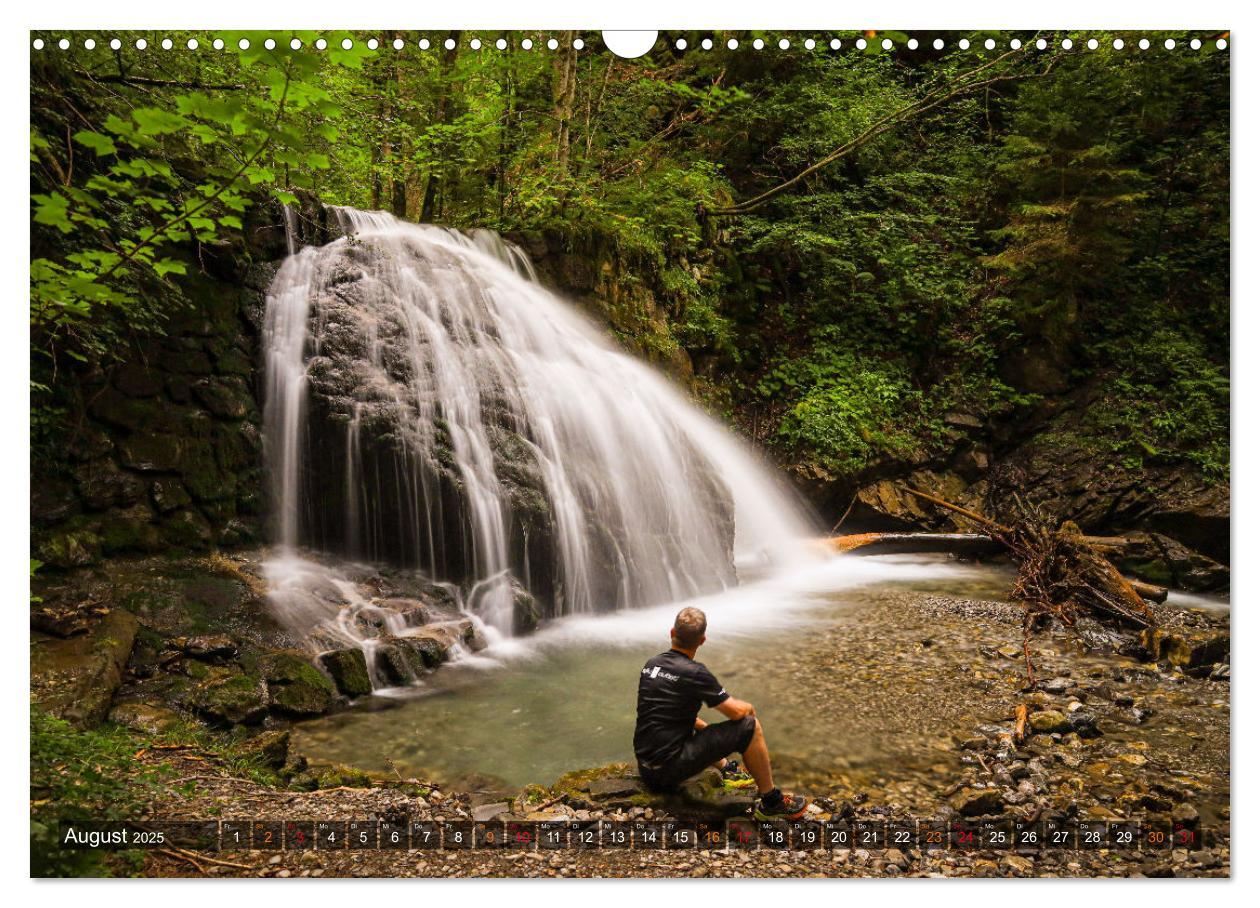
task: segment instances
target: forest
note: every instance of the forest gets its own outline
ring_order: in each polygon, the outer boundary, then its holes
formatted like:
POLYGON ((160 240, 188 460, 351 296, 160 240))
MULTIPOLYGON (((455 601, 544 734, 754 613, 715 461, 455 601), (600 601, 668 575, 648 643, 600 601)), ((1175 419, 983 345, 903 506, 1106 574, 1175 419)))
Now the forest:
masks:
POLYGON ((1059 34, 1041 51, 1028 33, 1020 50, 985 50, 983 33, 910 51, 902 34, 856 49, 857 34, 806 51, 801 35, 749 34, 731 51, 725 35, 677 35, 637 61, 602 52, 597 34, 534 35, 453 33, 420 40, 413 34, 353 35, 285 35, 268 51, 262 35, 223 34, 224 50, 171 34, 176 49, 101 46, 36 52, 32 72, 32 402, 37 415, 56 412, 55 371, 107 363, 125 336, 160 328, 200 247, 232 242, 249 207, 307 190, 324 202, 387 210, 411 220, 554 238, 612 271, 623 304, 607 314, 623 344, 684 372, 695 388, 803 477, 832 481, 882 464, 923 462, 941 449, 949 411, 1005 421, 1088 381, 1100 391, 1078 429, 1120 463, 1183 461, 1216 481, 1228 475, 1228 55, 1212 48, 1165 50, 1156 34, 1151 49, 1064 47, 1059 34))

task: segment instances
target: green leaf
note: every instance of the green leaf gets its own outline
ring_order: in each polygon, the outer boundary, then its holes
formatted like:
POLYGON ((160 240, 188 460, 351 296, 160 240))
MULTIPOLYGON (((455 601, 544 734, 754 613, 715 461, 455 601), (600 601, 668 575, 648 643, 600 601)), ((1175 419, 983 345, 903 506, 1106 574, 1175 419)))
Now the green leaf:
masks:
POLYGON ((63 233, 73 233, 74 227, 69 217, 69 201, 63 196, 58 193, 47 195, 42 194, 31 196, 35 206, 33 220, 37 223, 55 227, 63 233))
POLYGON ((169 274, 176 274, 183 275, 187 273, 186 266, 184 262, 171 259, 161 259, 153 263, 154 270, 160 277, 164 277, 169 274))
POLYGON ((102 134, 85 130, 74 134, 74 140, 95 152, 97 157, 117 153, 117 147, 111 138, 102 134))

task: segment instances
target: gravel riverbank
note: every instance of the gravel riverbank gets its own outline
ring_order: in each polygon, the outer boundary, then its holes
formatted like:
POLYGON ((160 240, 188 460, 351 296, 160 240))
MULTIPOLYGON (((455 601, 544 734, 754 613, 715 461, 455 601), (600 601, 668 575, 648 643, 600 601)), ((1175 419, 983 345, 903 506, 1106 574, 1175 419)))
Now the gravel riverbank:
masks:
MULTIPOLYGON (((769 728, 781 779, 816 799, 810 820, 893 822, 915 816, 924 824, 1020 821, 1065 824, 1132 821, 1154 828, 1184 827, 1210 836, 1185 848, 1034 850, 888 848, 781 851, 768 849, 431 851, 370 850, 171 852, 146 854, 144 872, 157 875, 518 877, 527 876, 677 877, 1012 876, 1220 876, 1229 875, 1229 662, 1203 662, 1229 628, 1226 615, 1164 608, 1164 637, 1150 642, 1167 657, 1157 660, 1092 628, 1035 637, 1032 651, 1039 684, 1027 690, 1018 609, 1007 604, 898 591, 875 595, 847 619, 810 632, 788 661, 777 661, 772 670, 795 673, 802 696, 817 706, 813 722, 834 723, 856 743, 838 755, 817 744, 811 729, 769 728), (1018 704, 1029 708, 1027 739, 1011 739, 1018 704)), ((187 793, 153 811, 164 818, 432 821, 593 820, 658 823, 679 815, 675 805, 640 792, 620 766, 580 773, 547 791, 534 786, 506 798, 494 786, 464 791, 413 780, 350 781, 329 773, 329 787, 305 792, 279 790, 208 770, 195 752, 147 754, 143 760, 191 761, 187 793)))

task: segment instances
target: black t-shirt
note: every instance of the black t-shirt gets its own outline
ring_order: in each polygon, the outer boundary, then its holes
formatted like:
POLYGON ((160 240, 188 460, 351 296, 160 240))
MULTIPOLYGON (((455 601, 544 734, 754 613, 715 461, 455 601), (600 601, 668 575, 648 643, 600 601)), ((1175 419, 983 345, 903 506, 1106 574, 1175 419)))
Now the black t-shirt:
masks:
POLYGON ((692 735, 701 704, 714 707, 728 699, 728 694, 706 666, 675 650, 670 650, 648 660, 641 671, 638 691, 636 728, 634 738, 635 753, 640 765, 650 769, 663 768, 679 755, 685 741, 692 735))

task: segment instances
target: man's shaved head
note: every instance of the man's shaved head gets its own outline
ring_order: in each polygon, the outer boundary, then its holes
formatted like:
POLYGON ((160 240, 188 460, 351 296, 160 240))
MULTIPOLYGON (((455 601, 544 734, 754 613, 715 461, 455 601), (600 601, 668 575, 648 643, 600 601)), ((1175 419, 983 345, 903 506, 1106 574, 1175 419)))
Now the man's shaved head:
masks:
POLYGON ((677 644, 687 649, 695 649, 703 641, 707 627, 707 619, 704 612, 694 607, 686 607, 680 611, 676 617, 672 631, 672 635, 677 644))

